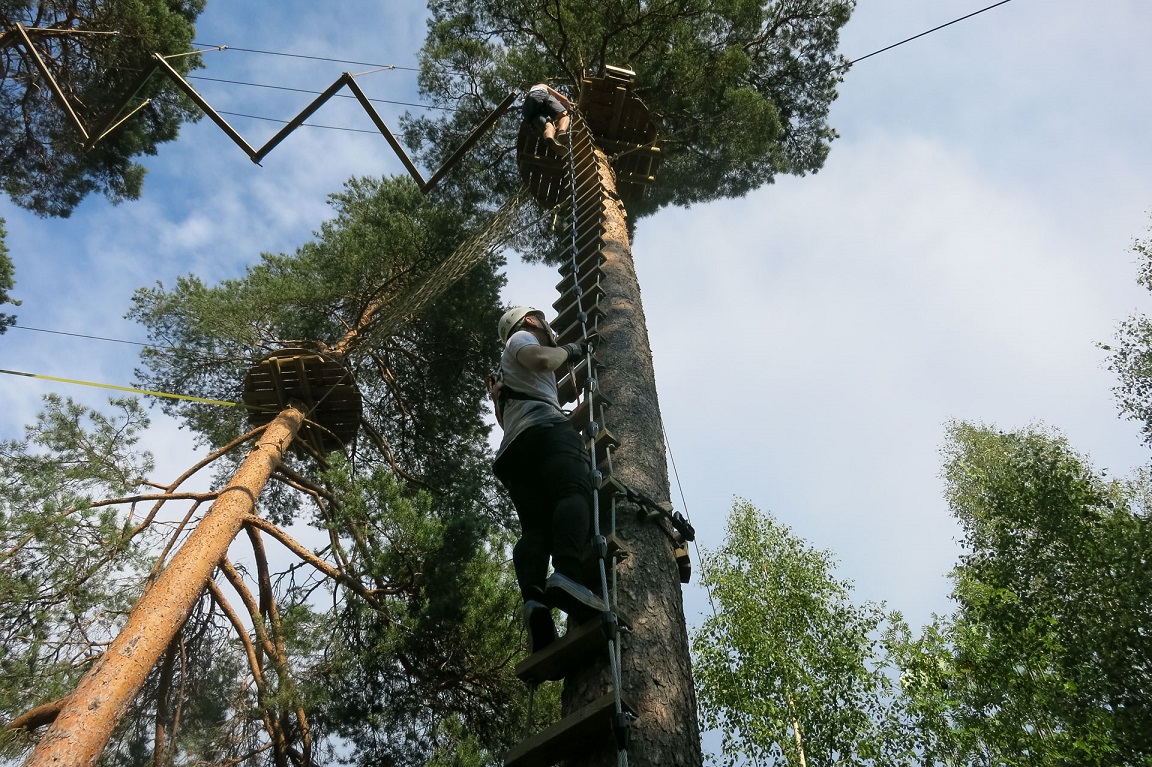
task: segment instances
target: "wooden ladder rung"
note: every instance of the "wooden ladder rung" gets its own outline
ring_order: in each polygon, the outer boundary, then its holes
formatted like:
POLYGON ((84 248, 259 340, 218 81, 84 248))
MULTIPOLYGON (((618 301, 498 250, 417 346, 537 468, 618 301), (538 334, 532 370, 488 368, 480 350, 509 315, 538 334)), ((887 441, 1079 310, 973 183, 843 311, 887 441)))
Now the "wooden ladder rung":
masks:
MULTIPOLYGON (((608 746, 616 747, 612 728, 615 715, 615 695, 609 691, 591 703, 523 741, 505 754, 504 767, 550 767, 578 752, 583 752, 608 746)), ((634 715, 634 710, 627 702, 623 701, 625 712, 634 715)))
MULTIPOLYGON (((568 415, 569 421, 577 431, 582 431, 590 421, 589 404, 589 398, 584 395, 568 415)), ((611 408, 611 402, 599 390, 591 400, 596 412, 595 419, 602 420, 606 409, 611 408)))
MULTIPOLYGON (((587 389, 590 380, 589 369, 589 362, 586 357, 573 367, 570 372, 558 381, 557 385, 559 400, 561 404, 573 402, 587 389)), ((575 340, 579 333, 568 333, 574 337, 567 341, 563 341, 564 335, 560 336, 560 343, 569 343, 575 340)), ((603 367, 593 353, 591 362, 598 368, 603 367)), ((579 323, 576 323, 571 329, 579 329, 579 323)))
POLYGON ((530 655, 515 667, 515 675, 527 684, 537 684, 547 681, 558 681, 581 665, 588 656, 605 647, 607 642, 616 635, 618 625, 617 618, 613 613, 608 612, 571 629, 549 646, 530 655))
POLYGON ((602 467, 601 468, 604 478, 598 491, 600 496, 599 504, 601 508, 602 513, 609 508, 613 497, 626 495, 626 489, 624 485, 617 480, 611 477, 609 473, 602 467))
MULTIPOLYGON (((583 336, 583 329, 582 324, 578 319, 557 331, 557 343, 562 345, 580 340, 583 336)), ((591 327, 599 320, 606 316, 604 310, 597 304, 586 308, 587 321, 591 327)), ((572 398, 564 401, 570 402, 575 400, 576 396, 574 393, 572 398)))
POLYGON ((605 295, 603 290, 593 290, 583 295, 579 299, 569 298, 567 304, 562 308, 554 306, 559 312, 551 324, 555 327, 566 328, 579 321, 579 316, 582 311, 588 318, 597 310, 600 299, 605 295))
POLYGON ((599 262, 581 273, 578 280, 569 267, 561 270, 562 279, 556 286, 557 291, 562 294, 567 294, 575 284, 579 284, 582 290, 587 291, 599 285, 603 277, 603 271, 599 262))
POLYGON ((596 453, 596 463, 599 465, 605 459, 609 449, 614 450, 620 446, 620 442, 611 433, 607 428, 601 427, 595 436, 594 442, 596 453))

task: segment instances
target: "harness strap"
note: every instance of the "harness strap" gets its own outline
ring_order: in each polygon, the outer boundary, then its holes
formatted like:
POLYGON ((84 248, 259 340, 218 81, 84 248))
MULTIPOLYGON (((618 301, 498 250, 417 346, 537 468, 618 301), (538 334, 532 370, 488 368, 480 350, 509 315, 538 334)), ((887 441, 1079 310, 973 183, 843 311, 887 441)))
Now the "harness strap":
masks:
POLYGON ((501 399, 528 400, 542 402, 546 404, 553 405, 550 401, 546 399, 517 391, 502 383, 500 393, 501 399))

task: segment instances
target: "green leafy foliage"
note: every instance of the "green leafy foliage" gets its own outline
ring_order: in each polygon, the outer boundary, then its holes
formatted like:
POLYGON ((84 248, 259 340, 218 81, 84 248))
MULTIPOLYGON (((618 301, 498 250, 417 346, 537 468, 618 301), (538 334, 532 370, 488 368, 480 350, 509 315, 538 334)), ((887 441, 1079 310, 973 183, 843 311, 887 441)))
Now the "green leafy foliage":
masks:
POLYGON ((943 763, 1014 765, 1144 765, 1152 761, 1152 741, 1146 725, 1152 715, 1152 640, 1147 629, 1152 618, 1152 526, 1138 486, 1109 481, 1072 450, 1061 436, 1034 428, 1008 433, 958 422, 950 428, 945 474, 951 508, 963 527, 966 551, 953 575, 957 613, 939 621, 906 650, 904 676, 929 754, 943 763))
MULTIPOLYGON (((20 305, 20 301, 10 297, 9 292, 15 287, 14 274, 14 268, 5 241, 7 233, 4 227, 4 219, 0 218, 0 306, 5 304, 20 305)), ((4 333, 8 327, 14 324, 16 320, 15 316, 0 312, 0 336, 4 333)))
MULTIPOLYGON (((565 0, 434 0, 423 56, 421 88, 436 101, 462 110, 450 121, 409 123, 409 140, 429 142, 441 155, 455 146, 459 136, 511 90, 522 90, 540 80, 576 86, 584 73, 597 74, 607 65, 631 68, 637 75, 636 91, 659 121, 663 162, 658 178, 645 199, 629 204, 632 216, 646 215, 667 204, 684 205, 743 194, 773 180, 776 175, 815 172, 822 166, 835 133, 827 124, 828 109, 847 64, 836 52, 839 33, 854 7, 854 0, 677 0, 654 2, 565 0)), ((516 120, 505 120, 496 146, 467 173, 454 174, 453 182, 480 196, 483 190, 507 191, 516 184, 517 172, 505 148, 515 143, 516 120)))
MULTIPOLYGON (((1101 345, 1110 353, 1109 368, 1119 376, 1119 383, 1115 390, 1122 414, 1141 423, 1145 444, 1152 444, 1152 320, 1143 315, 1133 315, 1122 323, 1118 332, 1115 346, 1101 345)), ((1141 264, 1137 282, 1145 288, 1152 291, 1152 239, 1137 239, 1131 248, 1141 264)))
MULTIPOLYGON (((66 217, 87 194, 99 192, 114 202, 138 198, 146 169, 133 158, 155 154, 157 145, 174 139, 182 122, 199 118, 199 112, 167 78, 155 76, 136 94, 139 100, 152 100, 128 121, 90 148, 55 98, 22 41, 18 41, 15 24, 24 24, 36 49, 87 130, 93 130, 105 120, 118 101, 128 93, 153 54, 183 54, 190 51, 194 22, 203 8, 204 0, 12 0, 0 4, 0 155, 0 185, 13 202, 40 215, 66 217)), ((170 59, 171 65, 183 74, 200 65, 196 55, 170 59)))
POLYGON ((0 711, 6 721, 66 694, 115 630, 137 592, 147 539, 134 540, 112 506, 92 507, 92 499, 121 496, 138 490, 151 466, 151 457, 133 448, 149 421, 134 399, 112 400, 117 416, 108 416, 52 395, 45 398, 45 408, 22 439, 0 442, 0 711))
POLYGON ((466 517, 441 518, 434 513, 432 499, 425 493, 411 494, 384 469, 353 479, 343 467, 328 474, 338 496, 349 500, 331 522, 333 529, 356 530, 365 544, 348 546, 356 554, 350 565, 372 583, 378 603, 342 597, 317 636, 318 660, 304 678, 313 699, 316 724, 355 745, 356 764, 421 764, 433 753, 444 764, 486 763, 518 738, 525 711, 525 687, 512 673, 523 647, 518 593, 507 566, 504 536, 481 540, 465 529, 466 517))
MULTIPOLYGON (((389 305, 430 275, 481 219, 462 203, 425 198, 409 179, 353 179, 332 201, 337 215, 293 254, 266 255, 241 278, 210 287, 194 276, 182 277, 170 291, 161 285, 137 291, 131 315, 145 325, 153 343, 138 374, 150 388, 234 401, 247 369, 265 354, 288 346, 339 356, 353 371, 366 406, 357 443, 320 461, 292 457, 289 471, 262 496, 261 514, 298 535, 325 541, 317 554, 340 574, 333 581, 295 564, 273 578, 284 661, 249 705, 295 723, 283 735, 302 744, 305 711, 314 748, 330 748, 355 764, 489 763, 522 732, 528 690, 511 673, 524 645, 516 591, 507 562, 507 502, 495 492, 489 475, 484 375, 495 354, 500 260, 493 254, 433 302, 396 325, 378 325, 389 305)), ((217 406, 170 402, 164 405, 210 445, 224 445, 246 430, 242 413, 217 406)))
POLYGON ((885 672, 886 658, 879 635, 884 626, 899 619, 875 604, 855 605, 850 599, 851 584, 835 579, 830 554, 814 549, 770 516, 739 500, 730 515, 723 547, 703 555, 702 580, 716 602, 716 614, 706 619, 693 637, 696 682, 704 725, 722 730, 721 765, 758 764, 912 764, 911 752, 894 733, 899 724, 893 684, 885 672))
MULTIPOLYGON (((355 374, 365 404, 364 425, 355 451, 361 461, 383 461, 408 478, 476 512, 496 513, 498 504, 489 496, 486 440, 489 428, 482 419, 486 391, 483 380, 496 346, 495 327, 499 314, 497 258, 491 257, 417 315, 385 333, 377 333, 370 321, 376 312, 428 274, 462 242, 472 219, 461 207, 427 199, 408 179, 353 179, 333 201, 337 217, 323 225, 316 239, 289 255, 267 255, 242 278, 210 287, 194 276, 180 278, 170 291, 159 285, 137 291, 130 315, 144 324, 154 345, 142 354, 146 368, 138 373, 147 387, 229 401, 239 400, 245 373, 264 354, 290 346, 329 351, 346 338, 354 339, 343 359, 355 374)), ((212 445, 223 445, 245 430, 243 411, 174 401, 163 404, 212 445)), ((291 513, 290 504, 275 513, 291 513)))

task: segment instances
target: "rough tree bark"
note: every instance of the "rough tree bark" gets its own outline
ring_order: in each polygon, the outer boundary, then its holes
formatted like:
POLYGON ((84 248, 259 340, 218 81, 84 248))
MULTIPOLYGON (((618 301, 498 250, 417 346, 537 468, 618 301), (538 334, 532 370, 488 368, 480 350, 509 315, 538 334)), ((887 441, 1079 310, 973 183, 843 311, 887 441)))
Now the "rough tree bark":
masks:
POLYGON ((247 518, 254 514, 255 502, 304 420, 304 411, 290 406, 271 422, 257 440, 257 444, 204 517, 153 584, 147 588, 128 616, 125 626, 65 701, 59 715, 25 763, 25 767, 89 767, 95 764, 115 728, 149 674, 183 626, 214 571, 247 518))
MULTIPOLYGON (((619 608, 633 626, 622 638, 622 692, 638 712, 629 747, 629 767, 701 767, 702 755, 681 584, 673 544, 655 523, 639 521, 633 507, 619 504, 618 531, 632 555, 618 566, 620 581, 619 608)), ((613 477, 658 501, 670 499, 670 487, 652 357, 636 271, 632 257, 625 210, 616 193, 614 176, 602 151, 596 150, 600 174, 605 191, 604 297, 600 306, 606 313, 599 326, 601 338, 596 355, 607 368, 600 373, 601 391, 612 404, 604 421, 621 443, 613 458, 613 477)), ((569 678, 564 689, 564 714, 569 713, 609 690, 607 676, 602 670, 569 678)), ((608 736, 602 750, 592 747, 588 753, 575 755, 566 763, 572 767, 617 765, 614 743, 608 736)))

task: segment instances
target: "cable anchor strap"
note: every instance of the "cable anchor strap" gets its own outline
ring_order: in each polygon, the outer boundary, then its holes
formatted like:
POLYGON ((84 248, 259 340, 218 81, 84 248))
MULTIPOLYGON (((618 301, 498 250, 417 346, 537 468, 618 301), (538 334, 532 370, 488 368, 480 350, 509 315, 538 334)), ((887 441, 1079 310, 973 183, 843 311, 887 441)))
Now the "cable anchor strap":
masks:
POLYGON ((674 511, 670 502, 657 502, 638 490, 630 486, 625 486, 625 494, 628 501, 640 507, 642 518, 646 519, 648 515, 646 510, 668 520, 679 534, 683 541, 688 542, 695 540, 695 529, 679 511, 674 511))

